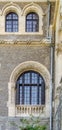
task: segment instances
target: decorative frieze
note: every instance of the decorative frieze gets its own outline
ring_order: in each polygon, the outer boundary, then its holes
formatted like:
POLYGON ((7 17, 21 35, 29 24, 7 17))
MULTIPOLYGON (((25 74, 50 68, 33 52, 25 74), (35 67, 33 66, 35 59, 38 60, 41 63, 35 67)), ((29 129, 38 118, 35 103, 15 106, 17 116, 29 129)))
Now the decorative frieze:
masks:
POLYGON ((43 39, 39 40, 41 39, 37 40, 26 40, 28 39, 21 41, 23 40, 0 40, 0 45, 6 44, 5 45, 11 44, 10 45, 14 44, 15 46, 15 44, 20 45, 36 45, 45 47, 48 46, 54 46, 53 42, 52 44, 50 40, 45 38, 46 39, 43 39))
MULTIPOLYGON (((27 0, 29 1, 23 0, 15 0, 15 2, 33 2, 31 1, 36 2, 47 2, 47 0, 41 0, 43 1, 39 0, 27 0)), ((8 2, 8 0, 2 0, 4 1, 0 0, 0 2, 8 2)), ((50 0, 50 2, 55 2, 57 0, 50 0)), ((9 2, 14 2, 14 0, 9 0, 9 2)))

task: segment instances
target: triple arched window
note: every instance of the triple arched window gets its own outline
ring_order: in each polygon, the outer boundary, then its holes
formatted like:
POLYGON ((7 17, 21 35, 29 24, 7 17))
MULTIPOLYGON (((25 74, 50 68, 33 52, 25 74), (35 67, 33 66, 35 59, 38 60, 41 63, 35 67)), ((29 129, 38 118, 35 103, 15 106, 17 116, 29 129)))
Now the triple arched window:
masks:
POLYGON ((43 78, 38 72, 32 71, 31 70, 26 72, 25 72, 19 76, 18 80, 17 78, 16 87, 16 104, 19 105, 44 105, 45 103, 45 83, 43 78))
MULTIPOLYGON (((34 13, 36 12, 30 12, 32 13, 28 13, 26 16, 26 22, 25 27, 26 25, 25 30, 27 32, 38 32, 39 30, 39 18, 38 14, 34 13)), ((19 19, 18 21, 18 15, 16 13, 12 12, 8 13, 6 16, 6 18, 5 23, 6 21, 5 26, 5 31, 8 32, 18 32, 18 27, 19 29, 18 25, 19 27, 18 23, 19 19)))

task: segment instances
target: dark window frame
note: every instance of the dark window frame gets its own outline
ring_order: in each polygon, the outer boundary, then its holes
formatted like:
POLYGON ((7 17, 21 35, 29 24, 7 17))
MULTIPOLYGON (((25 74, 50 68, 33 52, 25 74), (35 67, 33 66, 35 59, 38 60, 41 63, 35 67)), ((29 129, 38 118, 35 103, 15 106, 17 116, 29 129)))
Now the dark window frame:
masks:
POLYGON ((26 26, 25 31, 28 32, 39 32, 39 18, 38 14, 34 12, 31 12, 27 14, 26 17, 26 26), (36 26, 35 28, 35 24, 36 22, 36 26), (30 17, 30 15, 31 15, 31 16, 30 17), (31 27, 30 28, 30 26, 31 26, 31 27))
POLYGON ((14 32, 18 32, 18 15, 16 13, 12 12, 11 12, 7 14, 5 18, 5 32, 14 32), (15 21, 15 25, 14 27, 14 23, 15 21), (11 19, 10 17, 11 14, 11 19), (14 17, 15 14, 15 19, 14 17), (9 25, 9 23, 10 23, 10 24, 9 25), (10 30, 11 31, 9 31, 9 30, 10 30))
MULTIPOLYGON (((18 105, 44 105, 45 103, 45 83, 43 77, 38 73, 34 71, 26 71, 28 72, 24 72, 22 75, 21 74, 17 80, 16 85, 16 104, 18 105), (35 101, 32 101, 32 97, 33 91, 32 90, 33 86, 37 88, 37 99, 36 104, 31 104, 35 101), (30 100, 28 104, 25 104, 24 101, 24 100, 28 100, 28 98, 25 99, 24 95, 25 91, 25 86, 27 89, 27 86, 30 90, 29 91, 29 96, 30 94, 29 99, 30 100), (37 83, 32 83, 32 73, 37 74, 37 83), (29 73, 30 75, 30 80, 29 78, 30 82, 31 83, 25 83, 25 74, 26 74, 29 73), (22 76, 22 83, 20 83, 20 79, 22 76), (20 90, 20 86, 22 89, 22 95, 20 91, 20 90), (21 104, 20 101, 20 93, 22 97, 21 100, 21 104), (40 83, 40 77, 42 79, 42 83, 40 83), (41 89, 41 95, 40 92, 40 87, 41 89), (41 104, 40 101, 40 99, 41 100, 41 104), (43 89, 43 90, 42 91, 42 89, 43 89), (18 92, 18 93, 17 94, 17 92, 18 92), (41 99, 40 98, 41 96, 41 99)), ((36 97, 36 94, 34 91, 35 94, 34 94, 36 97)), ((35 90, 36 90, 36 89, 35 88, 35 90)), ((25 94, 25 96, 26 96, 26 95, 25 94)), ((35 100, 36 100, 36 99, 35 98, 35 100)))

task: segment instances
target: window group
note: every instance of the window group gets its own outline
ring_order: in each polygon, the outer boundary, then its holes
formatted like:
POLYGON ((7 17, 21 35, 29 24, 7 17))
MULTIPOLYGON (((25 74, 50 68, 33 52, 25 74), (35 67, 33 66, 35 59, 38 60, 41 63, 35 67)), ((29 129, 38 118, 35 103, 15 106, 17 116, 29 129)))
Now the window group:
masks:
MULTIPOLYGON (((25 32, 39 32, 39 18, 38 14, 34 12, 31 12, 27 14, 25 20, 25 32)), ((5 24, 5 32, 18 32, 19 24, 18 23, 19 19, 17 14, 13 12, 11 12, 6 15, 5 24)))

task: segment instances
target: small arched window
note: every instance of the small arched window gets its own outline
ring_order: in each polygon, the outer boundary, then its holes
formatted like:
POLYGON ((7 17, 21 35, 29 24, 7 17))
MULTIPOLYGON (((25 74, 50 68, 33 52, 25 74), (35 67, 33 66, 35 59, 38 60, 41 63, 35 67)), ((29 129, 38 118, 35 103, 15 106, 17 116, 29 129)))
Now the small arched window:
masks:
POLYGON ((18 15, 16 13, 12 12, 8 14, 7 13, 6 18, 5 23, 6 21, 5 27, 5 31, 8 32, 18 32, 18 15))
POLYGON ((22 75, 21 74, 17 80, 16 85, 16 104, 23 105, 40 105, 45 104, 45 83, 43 77, 38 73, 34 71, 26 71, 28 72, 24 72, 22 75))
POLYGON ((28 14, 27 13, 26 20, 26 32, 38 32, 39 30, 39 18, 37 14, 33 12, 32 12, 28 14))

